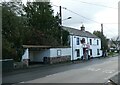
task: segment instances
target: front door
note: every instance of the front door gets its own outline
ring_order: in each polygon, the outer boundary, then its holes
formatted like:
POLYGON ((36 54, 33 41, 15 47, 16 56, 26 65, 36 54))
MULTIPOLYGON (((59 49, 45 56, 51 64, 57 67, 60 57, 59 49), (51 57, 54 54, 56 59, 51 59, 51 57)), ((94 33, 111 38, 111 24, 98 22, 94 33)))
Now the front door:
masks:
POLYGON ((83 58, 84 60, 88 59, 88 50, 85 48, 83 48, 83 58))

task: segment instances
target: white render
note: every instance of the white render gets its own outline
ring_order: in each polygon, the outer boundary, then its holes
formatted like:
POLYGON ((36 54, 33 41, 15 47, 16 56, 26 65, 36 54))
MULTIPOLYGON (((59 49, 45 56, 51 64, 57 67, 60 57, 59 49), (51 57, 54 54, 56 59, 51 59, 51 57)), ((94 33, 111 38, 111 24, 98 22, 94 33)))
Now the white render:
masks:
POLYGON ((29 51, 30 55, 29 58, 30 56, 30 61, 39 62, 43 62, 43 58, 46 57, 53 57, 66 56, 70 56, 71 54, 70 50, 71 52, 71 48, 51 48, 49 49, 48 49, 40 51, 29 51))
MULTIPOLYGON (((85 38, 85 42, 86 40, 85 44, 89 44, 90 46, 89 50, 90 49, 92 49, 92 57, 98 57, 102 56, 102 51, 100 50, 101 48, 101 40, 98 38, 92 38, 83 37, 74 35, 70 35, 70 39, 71 53, 71 60, 75 60, 82 57, 81 56, 83 56, 83 45, 80 41, 80 43, 78 46, 77 43, 76 41, 78 41, 75 39, 79 38, 79 41, 83 39, 81 38, 85 38), (77 54, 75 50, 78 49, 80 50, 80 56, 79 57, 76 56, 77 54), (99 49, 99 53, 101 54, 97 55, 97 49, 99 49), (89 41, 91 38, 92 41, 92 45, 90 45, 90 41, 89 41), (99 45, 97 45, 97 39, 99 41, 99 45)), ((90 51, 89 54, 90 56, 90 51)))
POLYGON ((66 56, 71 55, 71 48, 51 48, 50 51, 50 57, 62 56, 66 56))
POLYGON ((22 61, 25 59, 29 59, 29 51, 30 50, 26 49, 23 56, 22 57, 22 61))

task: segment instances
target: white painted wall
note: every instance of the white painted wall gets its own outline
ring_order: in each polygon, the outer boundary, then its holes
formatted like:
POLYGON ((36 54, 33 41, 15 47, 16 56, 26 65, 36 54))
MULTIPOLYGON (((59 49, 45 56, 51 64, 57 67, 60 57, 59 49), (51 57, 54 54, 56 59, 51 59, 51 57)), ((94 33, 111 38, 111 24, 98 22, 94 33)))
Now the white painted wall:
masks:
MULTIPOLYGON (((87 38, 89 39, 87 40, 92 39, 92 45, 90 45, 90 50, 91 48, 93 52, 92 53, 93 55, 91 56, 95 57, 99 57, 102 56, 102 51, 100 50, 101 48, 101 40, 98 38, 87 38), (97 49, 99 49, 99 51, 100 55, 97 55, 97 49), (99 41, 99 45, 97 45, 97 39, 99 41)), ((90 42, 89 41, 89 43, 90 43, 90 42)))
POLYGON ((61 51, 61 55, 58 56, 70 56, 71 54, 70 50, 71 52, 71 48, 51 48, 49 49, 48 49, 40 51, 32 51, 28 52, 30 53, 30 57, 29 55, 31 61, 38 62, 43 62, 44 57, 58 57, 57 51, 60 50, 61 51))
POLYGON ((51 48, 50 51, 50 57, 65 56, 68 56, 69 55, 70 57, 71 53, 71 48, 51 48), (58 50, 61 54, 60 56, 58 52, 58 50))
POLYGON ((81 58, 82 54, 81 56, 82 53, 81 46, 81 42, 78 43, 80 43, 78 46, 77 43, 77 38, 79 38, 79 42, 81 40, 81 37, 80 36, 70 35, 70 39, 71 43, 70 41, 71 51, 71 60, 77 60, 75 59, 81 58), (80 51, 80 56, 78 58, 77 56, 77 52, 74 50, 79 49, 80 51))
MULTIPOLYGON (((83 49, 82 45, 83 45, 80 41, 80 43, 78 46, 76 42, 77 42, 76 40, 78 37, 81 41, 83 38, 85 38, 85 44, 89 44, 88 43, 90 44, 90 39, 92 39, 92 45, 90 45, 90 49, 92 49, 92 53, 93 55, 91 56, 96 57, 102 56, 102 51, 100 50, 101 48, 101 40, 98 38, 93 38, 82 37, 74 35, 70 35, 70 39, 71 53, 71 60, 75 60, 82 57, 81 56, 83 56, 83 49), (77 55, 77 54, 75 50, 75 49, 79 49, 80 50, 80 57, 75 56, 77 55), (99 49, 99 51, 100 55, 97 55, 97 49, 99 49), (97 40, 99 40, 99 45, 97 45, 97 40), (72 57, 72 55, 73 55, 73 56, 72 57)), ((90 55, 90 52, 89 53, 90 55)))

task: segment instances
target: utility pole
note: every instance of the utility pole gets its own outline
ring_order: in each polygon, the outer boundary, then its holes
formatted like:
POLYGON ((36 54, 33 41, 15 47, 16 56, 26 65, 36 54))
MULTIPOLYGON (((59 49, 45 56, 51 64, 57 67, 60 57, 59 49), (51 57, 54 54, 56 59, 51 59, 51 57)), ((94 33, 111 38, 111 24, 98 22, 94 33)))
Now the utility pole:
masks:
POLYGON ((101 24, 101 36, 102 34, 101 41, 101 45, 102 43, 101 47, 103 51, 102 52, 103 57, 104 55, 104 51, 103 40, 102 42, 103 38, 103 24, 101 24))
POLYGON ((101 32, 103 36, 103 24, 101 24, 101 32))
POLYGON ((63 45, 62 32, 62 11, 61 6, 59 6, 60 16, 60 22, 59 20, 60 25, 61 35, 61 45, 63 45))

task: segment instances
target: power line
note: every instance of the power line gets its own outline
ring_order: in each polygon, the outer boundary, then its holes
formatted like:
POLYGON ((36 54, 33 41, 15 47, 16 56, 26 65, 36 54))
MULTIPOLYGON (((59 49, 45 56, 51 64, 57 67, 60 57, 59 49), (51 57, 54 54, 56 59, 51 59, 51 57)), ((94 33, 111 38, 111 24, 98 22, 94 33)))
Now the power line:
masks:
MULTIPOLYGON (((52 4, 52 6, 59 7, 59 6, 52 4)), ((50 3, 51 3, 51 2, 50 1, 50 3)))
POLYGON ((120 24, 120 23, 102 23, 105 24, 120 24))
POLYGON ((75 12, 69 9, 65 8, 64 9, 66 10, 77 15, 90 21, 92 21, 98 23, 100 23, 96 21, 88 18, 75 12))
MULTIPOLYGON (((90 21, 92 21, 98 23, 100 23, 96 21, 88 18, 75 12, 71 10, 66 8, 67 7, 61 7, 61 8, 70 12, 77 15, 90 21)), ((51 4, 54 6, 59 7, 59 6, 51 4)))
MULTIPOLYGON (((119 9, 118 8, 109 6, 99 4, 91 3, 83 1, 77 0, 80 2, 86 4, 98 6, 103 7, 115 9, 119 9)), ((74 1, 76 0, 72 0, 74 1)))
MULTIPOLYGON (((101 23, 94 20, 88 18, 82 15, 75 12, 71 10, 66 8, 67 7, 62 7, 62 9, 66 10, 77 15, 90 21, 92 21, 96 23, 101 24, 101 23)), ((102 23, 105 24, 120 24, 120 23, 102 23)), ((58 7, 60 6, 54 5, 52 5, 58 7)))
MULTIPOLYGON (((96 21, 83 16, 77 13, 70 10, 66 8, 64 8, 64 9, 69 11, 75 14, 88 20, 92 21, 96 23, 101 24, 101 23, 96 21)), ((119 24, 117 23, 102 23, 105 24, 119 24)), ((109 33, 114 35, 115 34, 111 31, 113 30, 107 32, 109 32, 109 33)), ((104 28, 108 29, 107 28, 109 27, 104 26, 104 28)))
MULTIPOLYGON (((75 12, 71 10, 66 8, 67 7, 61 7, 61 8, 66 10, 79 16, 88 20, 96 23, 101 24, 101 23, 94 20, 88 18, 75 12)), ((120 24, 118 23, 102 23, 105 24, 120 24)), ((109 31, 109 33, 114 34, 112 31, 113 30, 109 31)), ((104 24, 104 28, 106 28, 107 30, 108 26, 107 28, 104 24)), ((54 5, 52 5, 58 7, 60 6, 54 5)))
POLYGON ((119 9, 117 8, 104 5, 91 3, 78 0, 78 1, 82 3, 87 4, 98 6, 110 8, 115 9, 119 9))

